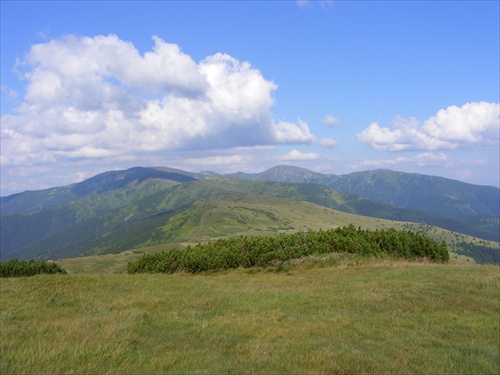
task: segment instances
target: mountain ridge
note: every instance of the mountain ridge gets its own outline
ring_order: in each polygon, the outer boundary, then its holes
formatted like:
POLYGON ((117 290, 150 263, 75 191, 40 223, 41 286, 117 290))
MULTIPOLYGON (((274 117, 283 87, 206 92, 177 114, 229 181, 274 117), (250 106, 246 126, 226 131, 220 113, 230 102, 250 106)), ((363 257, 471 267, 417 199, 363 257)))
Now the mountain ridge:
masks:
MULTIPOLYGON (((1 240, 0 255, 3 259, 15 257, 24 258, 31 257, 54 258, 123 250, 123 246, 142 246, 152 239, 162 244, 172 240, 181 241, 187 240, 183 236, 190 231, 190 226, 201 225, 189 215, 199 215, 200 208, 193 210, 199 202, 206 201, 206 207, 212 207, 215 198, 244 199, 257 202, 267 197, 307 202, 331 209, 367 217, 427 224, 489 240, 497 241, 498 237, 494 230, 499 219, 485 214, 482 218, 483 227, 476 225, 479 219, 471 217, 464 220, 428 211, 405 207, 399 207, 326 186, 330 179, 338 176, 320 174, 296 167, 279 166, 262 174, 247 174, 238 178, 211 172, 193 173, 162 167, 147 168, 137 167, 122 171, 109 171, 76 184, 33 192, 21 193, 1 199, 1 240), (173 217, 179 218, 178 224, 168 224, 173 217), (280 181, 258 180, 272 178, 280 181), (293 179, 300 182, 287 182, 293 179)), ((244 228, 248 221, 256 220, 259 212, 250 210, 255 216, 244 215, 236 221, 244 228)), ((460 199, 455 190, 450 190, 456 196, 455 201, 460 199)), ((392 176, 397 172, 385 172, 392 176)), ((267 230, 273 232, 268 225, 267 230)))
POLYGON ((325 174, 310 171, 306 169, 280 165, 260 173, 248 174, 237 173, 230 176, 251 180, 266 181, 294 182, 299 183, 311 182, 318 183, 333 189, 364 197, 376 201, 395 206, 421 210, 458 220, 483 228, 496 235, 496 241, 500 240, 499 228, 500 220, 500 189, 491 186, 475 185, 446 178, 415 173, 409 173, 382 169, 351 173, 343 175, 325 174))

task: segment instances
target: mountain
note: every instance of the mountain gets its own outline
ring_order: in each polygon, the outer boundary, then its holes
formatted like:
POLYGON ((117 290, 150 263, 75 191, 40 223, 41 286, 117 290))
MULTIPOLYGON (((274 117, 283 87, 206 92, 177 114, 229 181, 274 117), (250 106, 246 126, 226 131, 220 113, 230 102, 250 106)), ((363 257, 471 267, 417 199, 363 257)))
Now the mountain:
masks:
POLYGON ((302 168, 286 166, 277 166, 263 172, 252 174, 238 173, 227 176, 255 181, 274 181, 294 183, 314 183, 323 185, 336 190, 364 197, 379 202, 398 207, 413 209, 435 214, 440 217, 453 220, 453 227, 444 222, 440 224, 428 222, 426 223, 457 231, 467 230, 464 233, 495 241, 500 241, 500 189, 495 187, 475 185, 445 178, 420 174, 399 172, 388 170, 379 170, 359 172, 343 175, 327 175, 314 172, 302 168), (463 228, 459 230, 456 224, 459 222, 463 224, 463 228))
POLYGON ((0 256, 2 261, 13 258, 29 258, 52 259, 85 255, 112 253, 128 249, 164 243, 204 241, 219 237, 258 233, 273 233, 292 230, 305 230, 305 222, 318 228, 337 222, 377 226, 382 219, 421 223, 452 229, 456 232, 473 234, 477 237, 487 238, 490 233, 465 221, 443 216, 436 213, 391 205, 333 189, 318 183, 318 179, 331 177, 295 168, 280 167, 270 172, 275 178, 303 180, 308 183, 289 183, 270 181, 253 181, 219 175, 207 172, 198 174, 165 168, 133 168, 123 171, 107 172, 69 186, 12 195, 0 200, 0 256), (309 219, 299 215, 310 210, 309 219), (324 212, 329 212, 329 219, 324 219, 324 212))
POLYGON ((129 185, 138 184, 149 179, 157 179, 179 183, 197 180, 196 174, 191 173, 168 168, 150 168, 137 167, 122 171, 111 171, 100 174, 78 183, 63 187, 58 187, 36 191, 28 191, 4 197, 0 197, 0 215, 28 212, 48 208, 87 197, 106 193, 121 189, 129 185))
POLYGON ((327 186, 330 180, 335 175, 326 175, 318 173, 299 167, 280 165, 282 166, 276 166, 263 172, 250 174, 241 172, 225 175, 227 176, 245 180, 262 181, 271 181, 289 183, 308 183, 319 184, 327 186))

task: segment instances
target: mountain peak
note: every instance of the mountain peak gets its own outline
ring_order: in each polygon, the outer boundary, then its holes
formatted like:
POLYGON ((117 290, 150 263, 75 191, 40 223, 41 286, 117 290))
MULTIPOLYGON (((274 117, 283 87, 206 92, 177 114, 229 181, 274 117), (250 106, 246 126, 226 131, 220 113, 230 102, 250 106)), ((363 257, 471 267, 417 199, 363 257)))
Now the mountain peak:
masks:
POLYGON ((134 167, 126 170, 112 171, 100 174, 76 184, 74 186, 72 190, 76 195, 86 195, 98 193, 103 193, 107 191, 116 190, 124 187, 133 182, 140 183, 151 178, 167 180, 178 182, 187 182, 197 180, 194 177, 176 172, 160 170, 155 168, 134 167))

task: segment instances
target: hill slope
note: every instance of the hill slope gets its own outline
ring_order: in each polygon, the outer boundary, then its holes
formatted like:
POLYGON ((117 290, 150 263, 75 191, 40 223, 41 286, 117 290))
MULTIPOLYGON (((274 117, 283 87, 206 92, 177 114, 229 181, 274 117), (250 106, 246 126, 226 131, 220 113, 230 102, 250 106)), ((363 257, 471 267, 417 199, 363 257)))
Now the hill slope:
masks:
MULTIPOLYGON (((432 224, 464 233, 473 233, 478 237, 488 237, 480 229, 463 222, 422 211, 392 206, 328 188, 320 184, 302 183, 295 184, 244 180, 214 175, 195 175, 167 169, 134 168, 126 171, 110 172, 68 187, 52 189, 52 191, 28 192, 5 198, 2 202, 8 212, 20 212, 1 215, 1 259, 6 260, 16 257, 21 259, 32 258, 53 259, 95 254, 114 253, 129 249, 163 243, 201 241, 223 236, 231 236, 261 232, 273 233, 290 230, 304 230, 305 221, 297 214, 292 214, 288 207, 295 207, 297 211, 315 209, 318 222, 324 207, 351 214, 362 215, 349 217, 349 223, 344 217, 341 224, 369 225, 367 217, 432 224), (32 210, 40 205, 48 208, 32 210), (40 193, 39 201, 33 198, 40 193), (306 207, 305 202, 315 204, 306 207), (66 200, 62 205, 55 203, 66 200)), ((311 228, 316 229, 322 226, 310 219, 311 228)))
MULTIPOLYGON (((392 208, 351 195, 337 192, 320 185, 286 184, 267 182, 252 182, 220 177, 212 177, 174 185, 169 181, 153 179, 133 183, 114 189, 106 189, 104 193, 86 196, 78 200, 32 212, 2 215, 1 236, 2 259, 39 257, 52 258, 75 256, 86 254, 113 252, 148 244, 188 241, 194 228, 200 232, 200 218, 212 207, 216 207, 218 219, 227 221, 236 214, 223 205, 237 201, 257 204, 261 201, 269 205, 265 215, 270 215, 269 207, 276 205, 283 207, 296 205, 303 201, 309 202, 351 213, 382 216, 393 215, 392 208), (283 204, 278 199, 294 199, 283 204), (265 199, 271 197, 277 198, 272 201, 265 199)), ((273 226, 272 220, 263 220, 259 208, 247 208, 245 216, 240 212, 234 226, 239 234, 243 234, 252 226, 259 230, 269 231, 273 226)), ((285 215, 277 213, 276 217, 285 215)))
POLYGON ((500 241, 500 189, 494 187, 474 185, 440 177, 383 170, 359 172, 345 175, 326 175, 313 172, 303 168, 284 166, 277 166, 261 173, 250 174, 238 173, 230 176, 247 180, 260 181, 271 181, 320 184, 336 190, 364 197, 379 202, 398 207, 410 208, 435 214, 442 218, 452 219, 454 224, 444 221, 440 223, 423 221, 429 224, 436 225, 448 229, 462 232, 490 240, 500 241), (463 226, 456 226, 458 220, 463 226))
POLYGON ((140 184, 150 179, 156 179, 164 181, 170 181, 172 184, 193 181, 197 179, 193 174, 172 169, 162 168, 148 168, 136 167, 127 170, 106 172, 72 185, 35 191, 28 191, 4 197, 0 197, 0 214, 5 215, 19 213, 30 212, 52 207, 81 199, 87 197, 100 195, 140 184))

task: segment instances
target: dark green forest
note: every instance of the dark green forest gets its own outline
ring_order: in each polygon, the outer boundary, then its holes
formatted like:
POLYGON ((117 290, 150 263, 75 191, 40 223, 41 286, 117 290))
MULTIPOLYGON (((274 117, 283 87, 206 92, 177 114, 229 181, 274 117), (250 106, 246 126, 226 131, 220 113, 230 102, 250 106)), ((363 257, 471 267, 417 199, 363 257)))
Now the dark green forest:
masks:
POLYGON ((470 257, 474 259, 476 263, 481 264, 495 264, 500 265, 500 252, 496 249, 486 246, 482 246, 482 245, 464 242, 463 241, 457 244, 455 252, 460 255, 464 255, 470 257))

